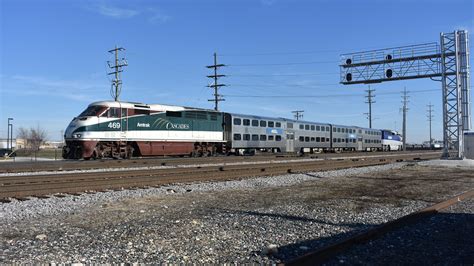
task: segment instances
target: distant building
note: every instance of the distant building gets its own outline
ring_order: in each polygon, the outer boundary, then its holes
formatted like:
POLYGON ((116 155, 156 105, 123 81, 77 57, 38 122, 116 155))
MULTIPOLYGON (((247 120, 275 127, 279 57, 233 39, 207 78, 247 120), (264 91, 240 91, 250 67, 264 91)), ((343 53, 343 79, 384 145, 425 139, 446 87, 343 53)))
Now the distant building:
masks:
MULTIPOLYGON (((7 139, 6 138, 4 139, 0 139, 0 148, 5 149, 10 146, 10 143, 7 143, 7 139)), ((13 138, 12 143, 13 148, 16 148, 17 146, 17 141, 18 140, 14 139, 13 138)))

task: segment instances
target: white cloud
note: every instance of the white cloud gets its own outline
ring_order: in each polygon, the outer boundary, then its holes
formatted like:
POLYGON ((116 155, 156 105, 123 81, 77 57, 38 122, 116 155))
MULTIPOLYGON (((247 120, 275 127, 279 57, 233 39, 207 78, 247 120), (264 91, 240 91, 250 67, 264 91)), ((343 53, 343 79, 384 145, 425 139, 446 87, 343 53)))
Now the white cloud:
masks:
POLYGON ((117 18, 131 18, 141 13, 140 12, 140 11, 133 9, 128 8, 123 8, 107 5, 103 3, 101 4, 96 6, 95 9, 99 14, 110 17, 117 18))
POLYGON ((155 7, 122 7, 116 6, 102 2, 102 3, 93 5, 87 8, 90 10, 104 16, 117 19, 128 19, 136 17, 139 15, 145 17, 146 20, 151 23, 162 23, 166 22, 172 18, 160 9, 155 7))

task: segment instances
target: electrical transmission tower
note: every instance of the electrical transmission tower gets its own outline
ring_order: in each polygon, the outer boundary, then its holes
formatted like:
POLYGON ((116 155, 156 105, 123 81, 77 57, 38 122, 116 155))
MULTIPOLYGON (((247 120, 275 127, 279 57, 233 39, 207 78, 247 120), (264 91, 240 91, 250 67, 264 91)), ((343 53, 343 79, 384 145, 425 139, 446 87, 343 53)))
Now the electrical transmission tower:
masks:
POLYGON ((433 109, 432 109, 434 105, 431 104, 431 101, 429 105, 427 105, 428 109, 427 112, 427 116, 429 123, 429 138, 430 148, 431 148, 433 143, 432 142, 432 120, 434 116, 432 113, 433 113, 433 109))
POLYGON ((408 109, 407 105, 409 101, 408 102, 409 95, 408 97, 408 92, 405 87, 403 92, 402 90, 402 100, 403 108, 402 106, 403 118, 403 140, 403 150, 406 151, 406 117, 408 109))
POLYGON ((401 80, 425 78, 441 82, 443 113, 443 158, 453 158, 462 159, 464 155, 464 132, 471 130, 471 111, 469 49, 469 36, 467 30, 457 30, 453 32, 440 34, 439 42, 428 43, 406 46, 352 53, 342 55, 340 67, 340 82, 347 85, 352 84, 367 84, 401 80))
POLYGON ((292 113, 293 113, 296 120, 300 120, 298 119, 303 118, 303 116, 304 110, 295 110, 297 111, 292 111, 292 113))
POLYGON ((221 87, 226 86, 225 84, 220 84, 218 83, 218 79, 222 77, 225 77, 225 75, 217 73, 218 68, 226 66, 225 64, 218 64, 217 61, 217 55, 218 54, 214 53, 214 63, 213 65, 205 66, 210 69, 214 69, 214 73, 213 75, 209 75, 206 77, 213 79, 214 83, 211 85, 206 86, 214 89, 214 99, 210 99, 207 101, 214 101, 215 105, 214 110, 216 111, 220 110, 218 108, 218 104, 220 101, 224 101, 226 100, 221 97, 223 96, 218 93, 218 89, 221 87))
POLYGON ((365 96, 367 99, 368 100, 364 103, 368 103, 369 108, 369 112, 367 113, 365 113, 369 122, 369 128, 372 128, 372 104, 376 102, 371 99, 375 97, 376 96, 371 93, 375 92, 375 89, 371 89, 369 84, 369 88, 365 91, 369 94, 366 96, 365 96))
POLYGON ((116 56, 115 57, 114 63, 112 66, 110 61, 107 61, 109 67, 113 69, 114 69, 114 71, 107 74, 110 75, 114 75, 114 80, 112 80, 111 96, 113 97, 115 101, 119 101, 119 96, 121 92, 122 83, 121 78, 121 73, 123 72, 122 67, 127 66, 128 66, 128 63, 125 58, 123 58, 119 59, 119 57, 118 53, 125 50, 125 48, 115 46, 115 48, 107 52, 112 53, 116 56))

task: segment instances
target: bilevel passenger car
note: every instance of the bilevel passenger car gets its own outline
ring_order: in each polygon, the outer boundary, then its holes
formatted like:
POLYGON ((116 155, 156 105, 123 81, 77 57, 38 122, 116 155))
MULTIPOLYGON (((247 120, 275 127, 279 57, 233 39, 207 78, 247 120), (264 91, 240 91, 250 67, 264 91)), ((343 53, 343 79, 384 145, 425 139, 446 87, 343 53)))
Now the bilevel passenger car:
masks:
MULTIPOLYGON (((218 154, 245 154, 257 151, 280 152, 305 152, 309 153, 327 151, 360 151, 385 149, 383 145, 390 145, 390 150, 395 150, 395 144, 383 144, 383 130, 370 129, 358 127, 266 117, 219 112, 205 109, 155 104, 150 105, 130 102, 103 101, 90 104, 87 109, 71 121, 65 132, 66 145, 63 149, 63 157, 67 159, 114 158, 129 158, 133 156, 180 155, 207 156, 218 154)), ((394 136, 401 137, 391 130, 385 130, 391 134, 393 142, 397 140, 394 136)))

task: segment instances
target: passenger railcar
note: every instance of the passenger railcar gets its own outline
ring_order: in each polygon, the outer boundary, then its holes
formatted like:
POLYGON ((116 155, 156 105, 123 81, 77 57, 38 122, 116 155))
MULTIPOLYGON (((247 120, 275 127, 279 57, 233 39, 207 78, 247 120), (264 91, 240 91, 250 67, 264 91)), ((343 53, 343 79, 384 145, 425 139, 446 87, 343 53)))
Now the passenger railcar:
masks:
POLYGON ((109 157, 116 158, 128 158, 132 156, 175 155, 207 156, 217 154, 245 154, 257 151, 313 153, 328 151, 350 151, 391 150, 400 149, 400 136, 389 130, 381 130, 358 127, 288 119, 219 112, 206 109, 156 104, 152 105, 138 103, 105 101, 90 104, 87 109, 71 121, 65 132, 66 145, 63 150, 63 157, 70 159, 84 159, 109 157))

